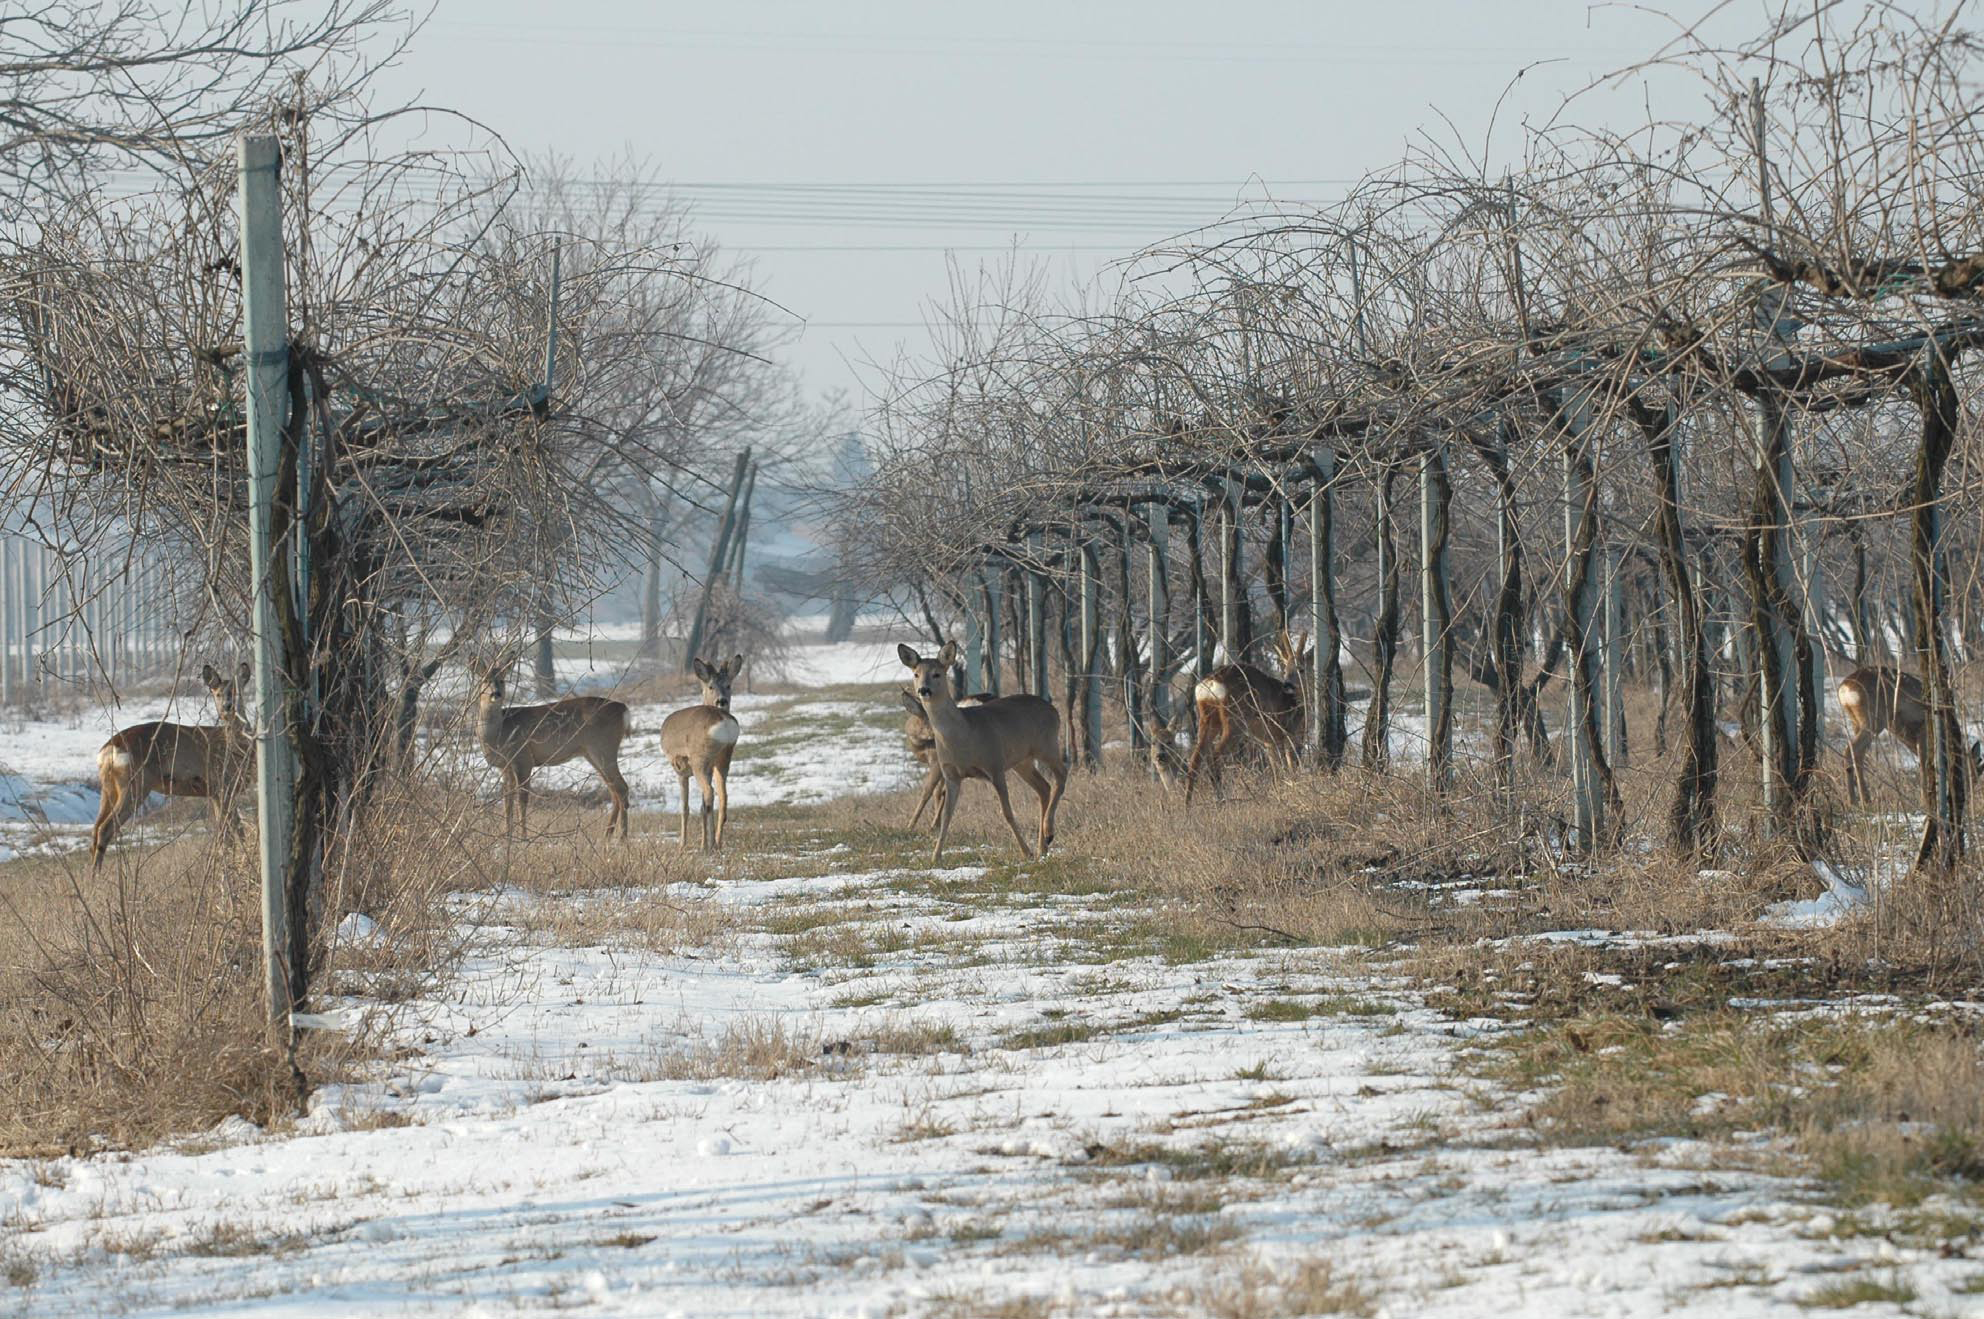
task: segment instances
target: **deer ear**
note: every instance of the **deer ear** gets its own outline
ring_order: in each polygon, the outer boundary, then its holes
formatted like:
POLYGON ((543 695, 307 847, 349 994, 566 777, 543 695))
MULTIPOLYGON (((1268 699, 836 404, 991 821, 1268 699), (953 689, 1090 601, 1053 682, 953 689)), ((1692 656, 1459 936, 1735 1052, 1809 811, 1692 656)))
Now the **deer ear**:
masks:
POLYGON ((692 672, 700 681, 713 684, 716 680, 715 673, 703 658, 698 657, 692 660, 692 672))
POLYGON ((239 665, 239 681, 242 687, 246 688, 252 685, 253 675, 253 668, 250 662, 244 661, 239 665))
POLYGON ((905 667, 914 668, 922 661, 915 650, 905 644, 898 644, 897 651, 900 661, 905 667))
POLYGON ((958 650, 957 643, 953 640, 945 642, 937 657, 940 664, 945 668, 949 668, 956 662, 958 650))
POLYGON ((204 683, 210 687, 219 686, 222 677, 210 663, 203 665, 201 676, 204 683))
POLYGON ((913 694, 906 690, 902 690, 900 694, 903 706, 910 714, 921 716, 925 713, 922 704, 913 694))
POLYGON ((734 678, 744 668, 745 658, 741 653, 735 653, 728 666, 728 675, 734 678))

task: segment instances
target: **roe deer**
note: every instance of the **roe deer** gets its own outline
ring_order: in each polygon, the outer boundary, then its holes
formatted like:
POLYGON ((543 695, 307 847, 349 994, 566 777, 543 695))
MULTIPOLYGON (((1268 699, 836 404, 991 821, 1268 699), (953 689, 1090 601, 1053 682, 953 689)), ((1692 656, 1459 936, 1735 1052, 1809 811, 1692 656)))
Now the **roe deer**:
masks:
MULTIPOLYGON (((1919 758, 1922 752, 1927 716, 1921 679, 1889 665, 1871 665, 1857 669, 1839 682, 1838 698, 1855 732, 1845 754, 1849 799, 1856 804, 1867 799, 1865 756, 1874 739, 1884 731, 1890 732, 1919 758)), ((1984 777, 1984 751, 1974 741, 1969 748, 1974 772, 1984 777)))
POLYGON ((512 838, 512 811, 517 829, 527 833, 528 782, 535 769, 583 757, 600 777, 612 798, 605 836, 612 838, 616 824, 623 839, 627 836, 629 791, 618 765, 619 748, 630 727, 630 708, 618 700, 594 696, 575 696, 535 706, 504 707, 502 703, 505 693, 504 666, 485 669, 478 690, 479 734, 487 762, 502 775, 506 843, 512 838))
MULTIPOLYGON (((926 805, 936 798, 932 818, 933 828, 943 805, 943 778, 936 761, 934 736, 920 701, 907 689, 900 693, 906 713, 904 724, 905 742, 913 757, 926 767, 926 775, 919 798, 909 823, 910 829, 916 827, 926 805)), ((1001 699, 988 693, 977 693, 957 700, 958 708, 969 708, 1001 699)))
POLYGON ((956 642, 946 642, 936 656, 925 660, 907 645, 898 645, 899 660, 914 672, 913 691, 921 702, 933 736, 933 748, 944 791, 932 861, 939 861, 965 777, 988 779, 998 797, 1003 814, 1025 856, 1043 854, 1054 837, 1054 816, 1066 784, 1067 766, 1060 749, 1059 716, 1050 702, 1033 695, 1012 695, 978 706, 963 706, 951 694, 948 673, 957 656, 956 642), (1026 844, 1012 813, 1006 775, 1015 772, 1034 789, 1041 803, 1038 854, 1026 844))
POLYGON ((250 683, 252 667, 244 661, 235 679, 226 678, 210 664, 203 666, 202 677, 214 697, 219 725, 190 725, 166 722, 145 722, 117 732, 101 747, 98 757, 101 803, 92 834, 92 869, 97 869, 118 831, 154 791, 170 795, 208 798, 216 834, 222 831, 231 817, 233 798, 253 766, 254 746, 240 711, 241 691, 250 683))
POLYGON ((720 850, 727 816, 727 776, 741 728, 730 710, 732 682, 744 664, 744 656, 738 654, 715 668, 699 657, 693 661, 693 672, 701 685, 702 703, 668 714, 661 727, 662 749, 679 775, 681 793, 680 846, 688 847, 689 784, 692 773, 701 787, 703 845, 706 850, 720 850), (713 798, 716 812, 713 832, 711 815, 713 798))
POLYGON ((1305 717, 1303 679, 1307 649, 1305 643, 1294 643, 1285 631, 1277 637, 1276 648, 1283 665, 1283 678, 1246 663, 1229 663, 1214 670, 1195 686, 1193 695, 1199 724, 1186 772, 1185 802, 1189 806, 1197 777, 1203 766, 1212 778, 1216 795, 1221 783, 1221 763, 1237 737, 1259 744, 1270 758, 1292 771, 1303 740, 1305 717))

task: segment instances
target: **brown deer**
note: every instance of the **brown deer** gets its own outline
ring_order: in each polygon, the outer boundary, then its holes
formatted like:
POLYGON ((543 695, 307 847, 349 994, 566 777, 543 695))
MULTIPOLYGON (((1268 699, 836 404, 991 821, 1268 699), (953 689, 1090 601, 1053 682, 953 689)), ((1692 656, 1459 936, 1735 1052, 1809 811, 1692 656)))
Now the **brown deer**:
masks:
POLYGON ((1292 771, 1304 737, 1305 712, 1303 684, 1308 648, 1282 632, 1275 643, 1285 676, 1278 677, 1256 666, 1233 662, 1215 669, 1195 686, 1193 695, 1198 717, 1198 729, 1186 770, 1185 804, 1189 804, 1202 767, 1212 778, 1216 795, 1220 790, 1222 762, 1237 739, 1260 746, 1271 760, 1292 771))
POLYGON ((714 667, 699 657, 693 661, 693 671, 701 686, 702 703, 668 714, 661 727, 662 749, 678 773, 681 791, 680 846, 688 847, 689 785, 692 774, 701 787, 703 849, 720 851, 727 817, 727 775, 741 729, 730 711, 732 683, 745 661, 739 653, 725 663, 714 667), (715 808, 714 828, 711 817, 713 800, 715 808))
POLYGON ((232 817, 233 799, 253 767, 254 745, 240 711, 241 692, 251 680, 251 666, 243 662, 235 679, 226 678, 210 664, 203 666, 202 677, 213 696, 220 722, 216 725, 190 725, 166 722, 145 722, 117 732, 101 747, 98 757, 101 804, 92 832, 92 869, 99 868, 110 843, 151 793, 208 798, 216 832, 222 832, 232 817))
POLYGON ((514 809, 514 828, 527 833, 528 786, 533 770, 583 757, 599 775, 612 798, 605 836, 611 838, 617 825, 622 839, 627 835, 629 791, 618 765, 619 749, 630 728, 630 709, 621 701, 595 696, 575 696, 540 705, 504 707, 506 665, 485 669, 478 690, 479 735, 487 761, 502 775, 506 842, 512 838, 514 809))
MULTIPOLYGON (((921 703, 908 689, 900 693, 906 713, 904 724, 905 742, 913 757, 926 767, 926 775, 919 798, 908 826, 913 829, 917 827, 925 806, 935 798, 936 805, 932 815, 933 828, 943 805, 943 778, 936 761, 935 739, 921 703)), ((1001 699, 988 693, 977 693, 957 700, 958 708, 969 708, 1001 699)))
MULTIPOLYGON (((1870 665, 1857 669, 1839 682, 1838 698, 1855 732, 1845 754, 1849 799, 1856 804, 1868 799, 1865 756, 1875 738, 1884 731, 1893 733, 1917 758, 1921 757, 1928 718, 1921 679, 1889 665, 1870 665)), ((1984 749, 1974 742, 1969 747, 1974 772, 1984 778, 1984 749)))
POLYGON ((921 702, 933 736, 935 758, 944 791, 932 861, 940 860, 964 778, 984 778, 992 784, 1005 818, 1024 856, 1043 855, 1054 837, 1054 817, 1066 784, 1067 766, 1060 747, 1059 717, 1053 705, 1038 696, 1012 695, 978 706, 963 706, 952 695, 948 674, 957 654, 956 642, 946 642, 935 657, 925 659, 908 645, 898 645, 899 660, 913 671, 912 691, 921 702), (1006 775, 1015 772, 1036 791, 1040 804, 1038 853, 1031 849, 1020 832, 1011 808, 1006 775))

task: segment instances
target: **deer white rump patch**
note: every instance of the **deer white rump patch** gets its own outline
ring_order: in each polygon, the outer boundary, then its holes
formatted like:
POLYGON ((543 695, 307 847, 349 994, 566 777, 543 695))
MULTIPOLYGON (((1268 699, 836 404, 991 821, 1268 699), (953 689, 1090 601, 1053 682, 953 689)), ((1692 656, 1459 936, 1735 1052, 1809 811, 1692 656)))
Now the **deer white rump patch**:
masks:
POLYGON ((103 748, 99 757, 100 767, 113 766, 120 769, 129 768, 133 763, 133 758, 129 751, 120 746, 112 745, 103 748))
POLYGON ((708 740, 712 743, 728 745, 734 745, 739 738, 740 726, 734 717, 727 716, 711 727, 707 735, 708 740))
POLYGON ((1199 701, 1222 701, 1227 699, 1229 694, 1226 684, 1210 677, 1199 682, 1194 689, 1195 699, 1199 701))

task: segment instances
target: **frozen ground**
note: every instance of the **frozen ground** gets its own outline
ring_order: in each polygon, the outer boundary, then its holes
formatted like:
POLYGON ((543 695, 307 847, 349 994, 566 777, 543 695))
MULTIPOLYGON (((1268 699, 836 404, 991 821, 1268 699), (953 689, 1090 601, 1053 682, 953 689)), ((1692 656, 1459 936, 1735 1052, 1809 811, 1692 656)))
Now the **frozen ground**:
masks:
MULTIPOLYGON (((171 1149, 0 1166, 0 1310, 39 1315, 1011 1315, 1754 1315, 1795 1313, 1845 1278, 1905 1281, 1918 1314, 1969 1314, 1984 1263, 1846 1231, 1796 1183, 1719 1167, 1716 1149, 1681 1141, 1579 1150, 1539 1148, 1523 1120, 1524 1097, 1467 1080, 1466 1055, 1499 1025, 1441 1017, 1401 988, 1366 951, 1310 949, 1211 959, 1169 943, 1162 916, 993 849, 960 848, 946 870, 870 859, 802 830, 775 849, 735 852, 705 880, 651 893, 494 892, 471 902, 478 951, 430 997, 389 1008, 350 998, 344 1012, 392 1011, 398 1050, 365 1081, 321 1090, 296 1130, 266 1133, 237 1120, 171 1149), (648 939, 654 916, 700 933, 648 939)), ((851 756, 847 728, 886 725, 891 710, 881 696, 746 709, 793 764, 851 756)), ((1079 828, 1079 783, 1066 820, 1079 828)))

